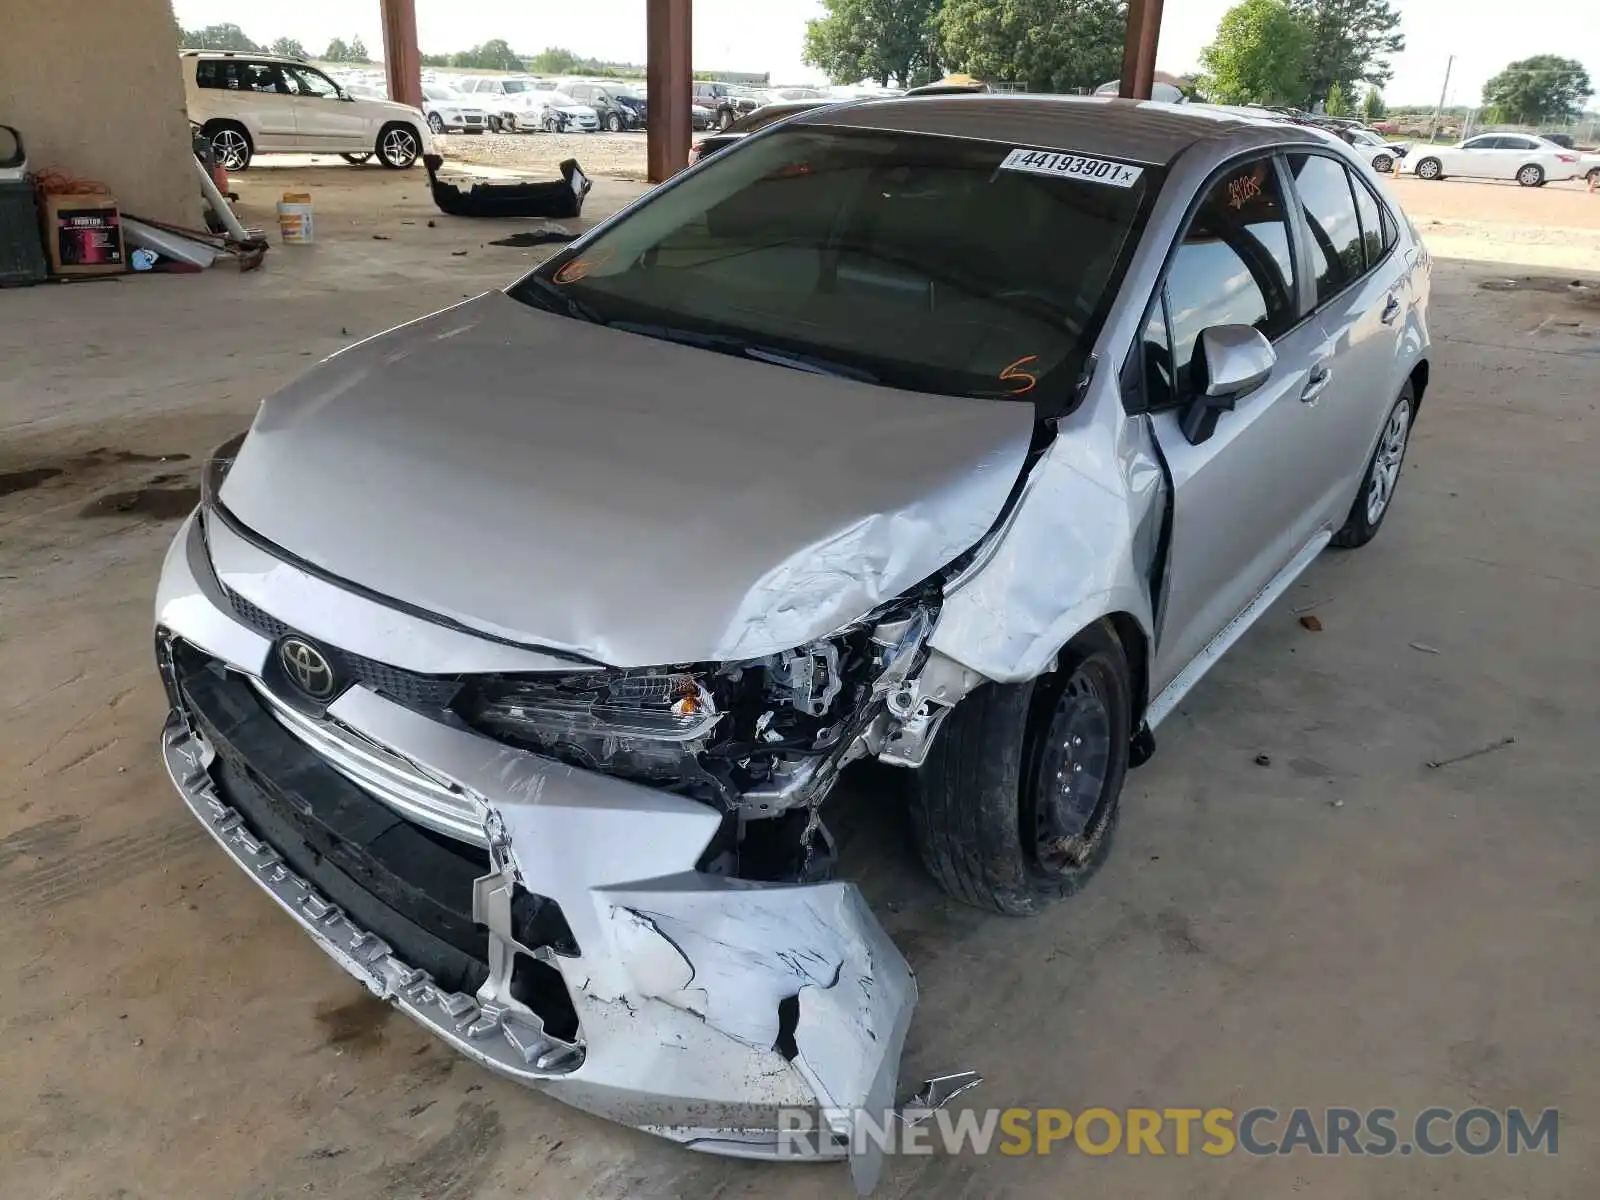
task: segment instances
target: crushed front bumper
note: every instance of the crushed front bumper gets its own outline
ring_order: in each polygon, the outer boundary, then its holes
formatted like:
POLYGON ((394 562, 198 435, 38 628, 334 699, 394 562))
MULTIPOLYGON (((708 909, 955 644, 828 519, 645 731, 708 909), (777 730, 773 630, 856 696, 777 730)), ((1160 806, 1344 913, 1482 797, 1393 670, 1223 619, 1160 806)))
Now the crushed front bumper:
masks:
POLYGON ((717 813, 690 800, 542 759, 423 715, 356 684, 331 704, 322 720, 402 761, 483 811, 485 837, 473 847, 418 830, 388 807, 376 821, 372 797, 326 765, 294 725, 274 716, 263 679, 275 643, 241 621, 212 573, 200 522, 191 517, 169 551, 157 603, 158 650, 173 706, 161 737, 165 764, 183 800, 229 855, 346 971, 476 1062, 592 1113, 707 1151, 746 1157, 790 1157, 780 1114, 800 1110, 833 1138, 807 1139, 806 1153, 850 1158, 858 1186, 871 1187, 879 1168, 876 1153, 851 1136, 857 1112, 881 1116, 894 1106, 899 1061, 917 992, 909 969, 852 884, 768 885, 704 874, 695 866, 721 822, 717 813), (404 832, 420 849, 481 856, 482 877, 471 881, 468 918, 427 897, 401 917, 400 884, 361 857, 345 862, 328 845, 350 847, 361 829, 404 832), (553 1032, 511 993, 512 962, 530 951, 564 983, 576 1029, 553 1032), (504 916, 528 892, 558 904, 571 938, 556 951, 522 944, 504 916), (179 659, 204 663, 205 680, 185 681, 179 659), (311 832, 321 820, 346 822, 326 843, 311 832), (293 746, 300 759, 260 750, 263 745, 293 746), (486 925, 485 953, 471 945, 486 925))

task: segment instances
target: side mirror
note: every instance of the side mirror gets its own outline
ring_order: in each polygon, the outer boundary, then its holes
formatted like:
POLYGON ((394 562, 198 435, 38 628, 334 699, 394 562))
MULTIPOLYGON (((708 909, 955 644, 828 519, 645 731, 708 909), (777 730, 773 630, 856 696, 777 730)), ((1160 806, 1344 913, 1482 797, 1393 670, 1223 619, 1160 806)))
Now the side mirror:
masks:
POLYGON ((1183 434, 1190 443, 1198 445, 1211 437, 1222 413, 1233 410, 1237 400, 1262 386, 1270 377, 1277 361, 1275 352, 1265 336, 1251 326, 1228 325, 1207 328, 1199 335, 1192 368, 1192 383, 1197 393, 1183 414, 1180 423, 1183 434))

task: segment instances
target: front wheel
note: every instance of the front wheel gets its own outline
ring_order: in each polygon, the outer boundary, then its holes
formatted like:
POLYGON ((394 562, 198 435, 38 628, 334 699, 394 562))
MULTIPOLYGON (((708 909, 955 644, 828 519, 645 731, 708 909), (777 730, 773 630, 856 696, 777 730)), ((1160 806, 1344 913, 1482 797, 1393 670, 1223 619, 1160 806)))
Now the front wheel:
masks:
POLYGON ((1389 510, 1399 483, 1416 411, 1414 387, 1408 381, 1392 408, 1369 463, 1362 487, 1355 499, 1344 526, 1335 534, 1331 544, 1341 548, 1357 548, 1366 544, 1375 537, 1389 510))
POLYGON ((393 124, 385 127, 380 133, 376 149, 379 159, 385 167, 392 169, 409 169, 420 155, 420 140, 416 131, 407 125, 393 124))
POLYGON ((497 134, 504 132, 504 121, 498 116, 490 115, 487 121, 489 132, 497 134))
POLYGON ((950 895, 969 904, 1008 915, 1035 915, 1051 902, 1079 891, 1099 868, 1108 853, 1129 757, 1132 716, 1130 673, 1123 645, 1103 621, 1082 632, 1062 652, 1054 673, 1023 684, 988 684, 971 694, 950 713, 914 783, 911 831, 926 869, 950 895))
POLYGON ((1543 186, 1545 182, 1545 173, 1542 167, 1536 164, 1528 164, 1519 170, 1516 176, 1517 182, 1524 187, 1534 188, 1543 186))
POLYGON ((1392 156, 1385 154, 1376 157, 1372 162, 1374 169, 1381 173, 1391 173, 1394 168, 1395 161, 1392 156))
POLYGON ((612 133, 619 133, 623 131, 624 125, 622 118, 618 113, 613 112, 608 115, 606 119, 606 129, 612 133))
POLYGON ((443 134, 446 128, 443 120, 441 116, 437 111, 428 115, 428 124, 431 130, 435 134, 443 134))
POLYGON ((1415 174, 1419 179, 1431 181, 1443 178, 1441 163, 1437 158, 1425 158, 1418 162, 1415 168, 1415 174))
POLYGON ((717 120, 717 126, 719 130, 724 131, 728 129, 733 124, 735 119, 733 114, 730 110, 724 109, 719 112, 717 120))

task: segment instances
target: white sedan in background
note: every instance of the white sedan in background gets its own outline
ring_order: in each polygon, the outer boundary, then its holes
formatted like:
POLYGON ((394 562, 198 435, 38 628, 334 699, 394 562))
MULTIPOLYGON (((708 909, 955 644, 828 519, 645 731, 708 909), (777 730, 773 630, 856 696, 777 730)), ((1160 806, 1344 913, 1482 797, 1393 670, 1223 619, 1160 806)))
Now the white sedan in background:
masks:
POLYGON ((1393 173, 1410 152, 1410 143, 1388 141, 1381 136, 1365 129, 1351 129, 1344 139, 1380 173, 1393 173))
POLYGON ((1420 180, 1435 180, 1448 177, 1513 180, 1525 187, 1540 187, 1548 182, 1569 180, 1585 175, 1581 155, 1540 137, 1523 134, 1484 134, 1470 138, 1455 146, 1419 148, 1400 163, 1398 169, 1413 172, 1420 180))

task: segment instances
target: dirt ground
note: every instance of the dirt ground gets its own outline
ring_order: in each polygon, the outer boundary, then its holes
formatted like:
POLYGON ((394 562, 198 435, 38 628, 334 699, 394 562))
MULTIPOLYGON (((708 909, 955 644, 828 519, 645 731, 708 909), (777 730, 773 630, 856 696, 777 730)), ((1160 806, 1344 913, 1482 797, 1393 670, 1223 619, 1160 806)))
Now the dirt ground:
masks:
MULTIPOLYGON (((1600 901, 1593 750, 1600 676, 1597 415, 1600 392, 1600 306, 1569 282, 1600 277, 1600 198, 1568 189, 1398 181, 1395 188, 1437 253, 1434 373, 1395 512, 1369 549, 1326 555, 1162 726, 1156 758, 1131 776, 1112 861, 1085 894, 1030 922, 994 919, 943 899, 908 855, 900 777, 883 768, 850 779, 844 860, 918 973, 922 992, 901 1078, 972 1068, 985 1076, 971 1106, 1271 1107, 1560 1108, 1560 1155, 1340 1158, 936 1157, 891 1161, 880 1196, 929 1198, 1022 1196, 1571 1198, 1594 1196, 1600 1164, 1600 969, 1593 956, 1600 901), (1435 769, 1426 764, 1504 742, 1497 750, 1435 769)), ((217 852, 171 794, 154 743, 165 709, 149 651, 155 574, 176 517, 193 502, 200 456, 247 423, 258 399, 340 345, 510 279, 547 252, 488 245, 517 224, 477 225, 434 213, 419 173, 270 167, 239 177, 247 219, 262 225, 281 190, 313 191, 321 243, 273 250, 261 272, 121 280, 0 293, 0 981, 0 1193, 22 1197, 671 1197, 824 1197, 850 1194, 844 1169, 709 1160, 571 1111, 470 1065, 364 994, 217 852)), ((602 179, 590 213, 600 217, 639 189, 602 179)))

